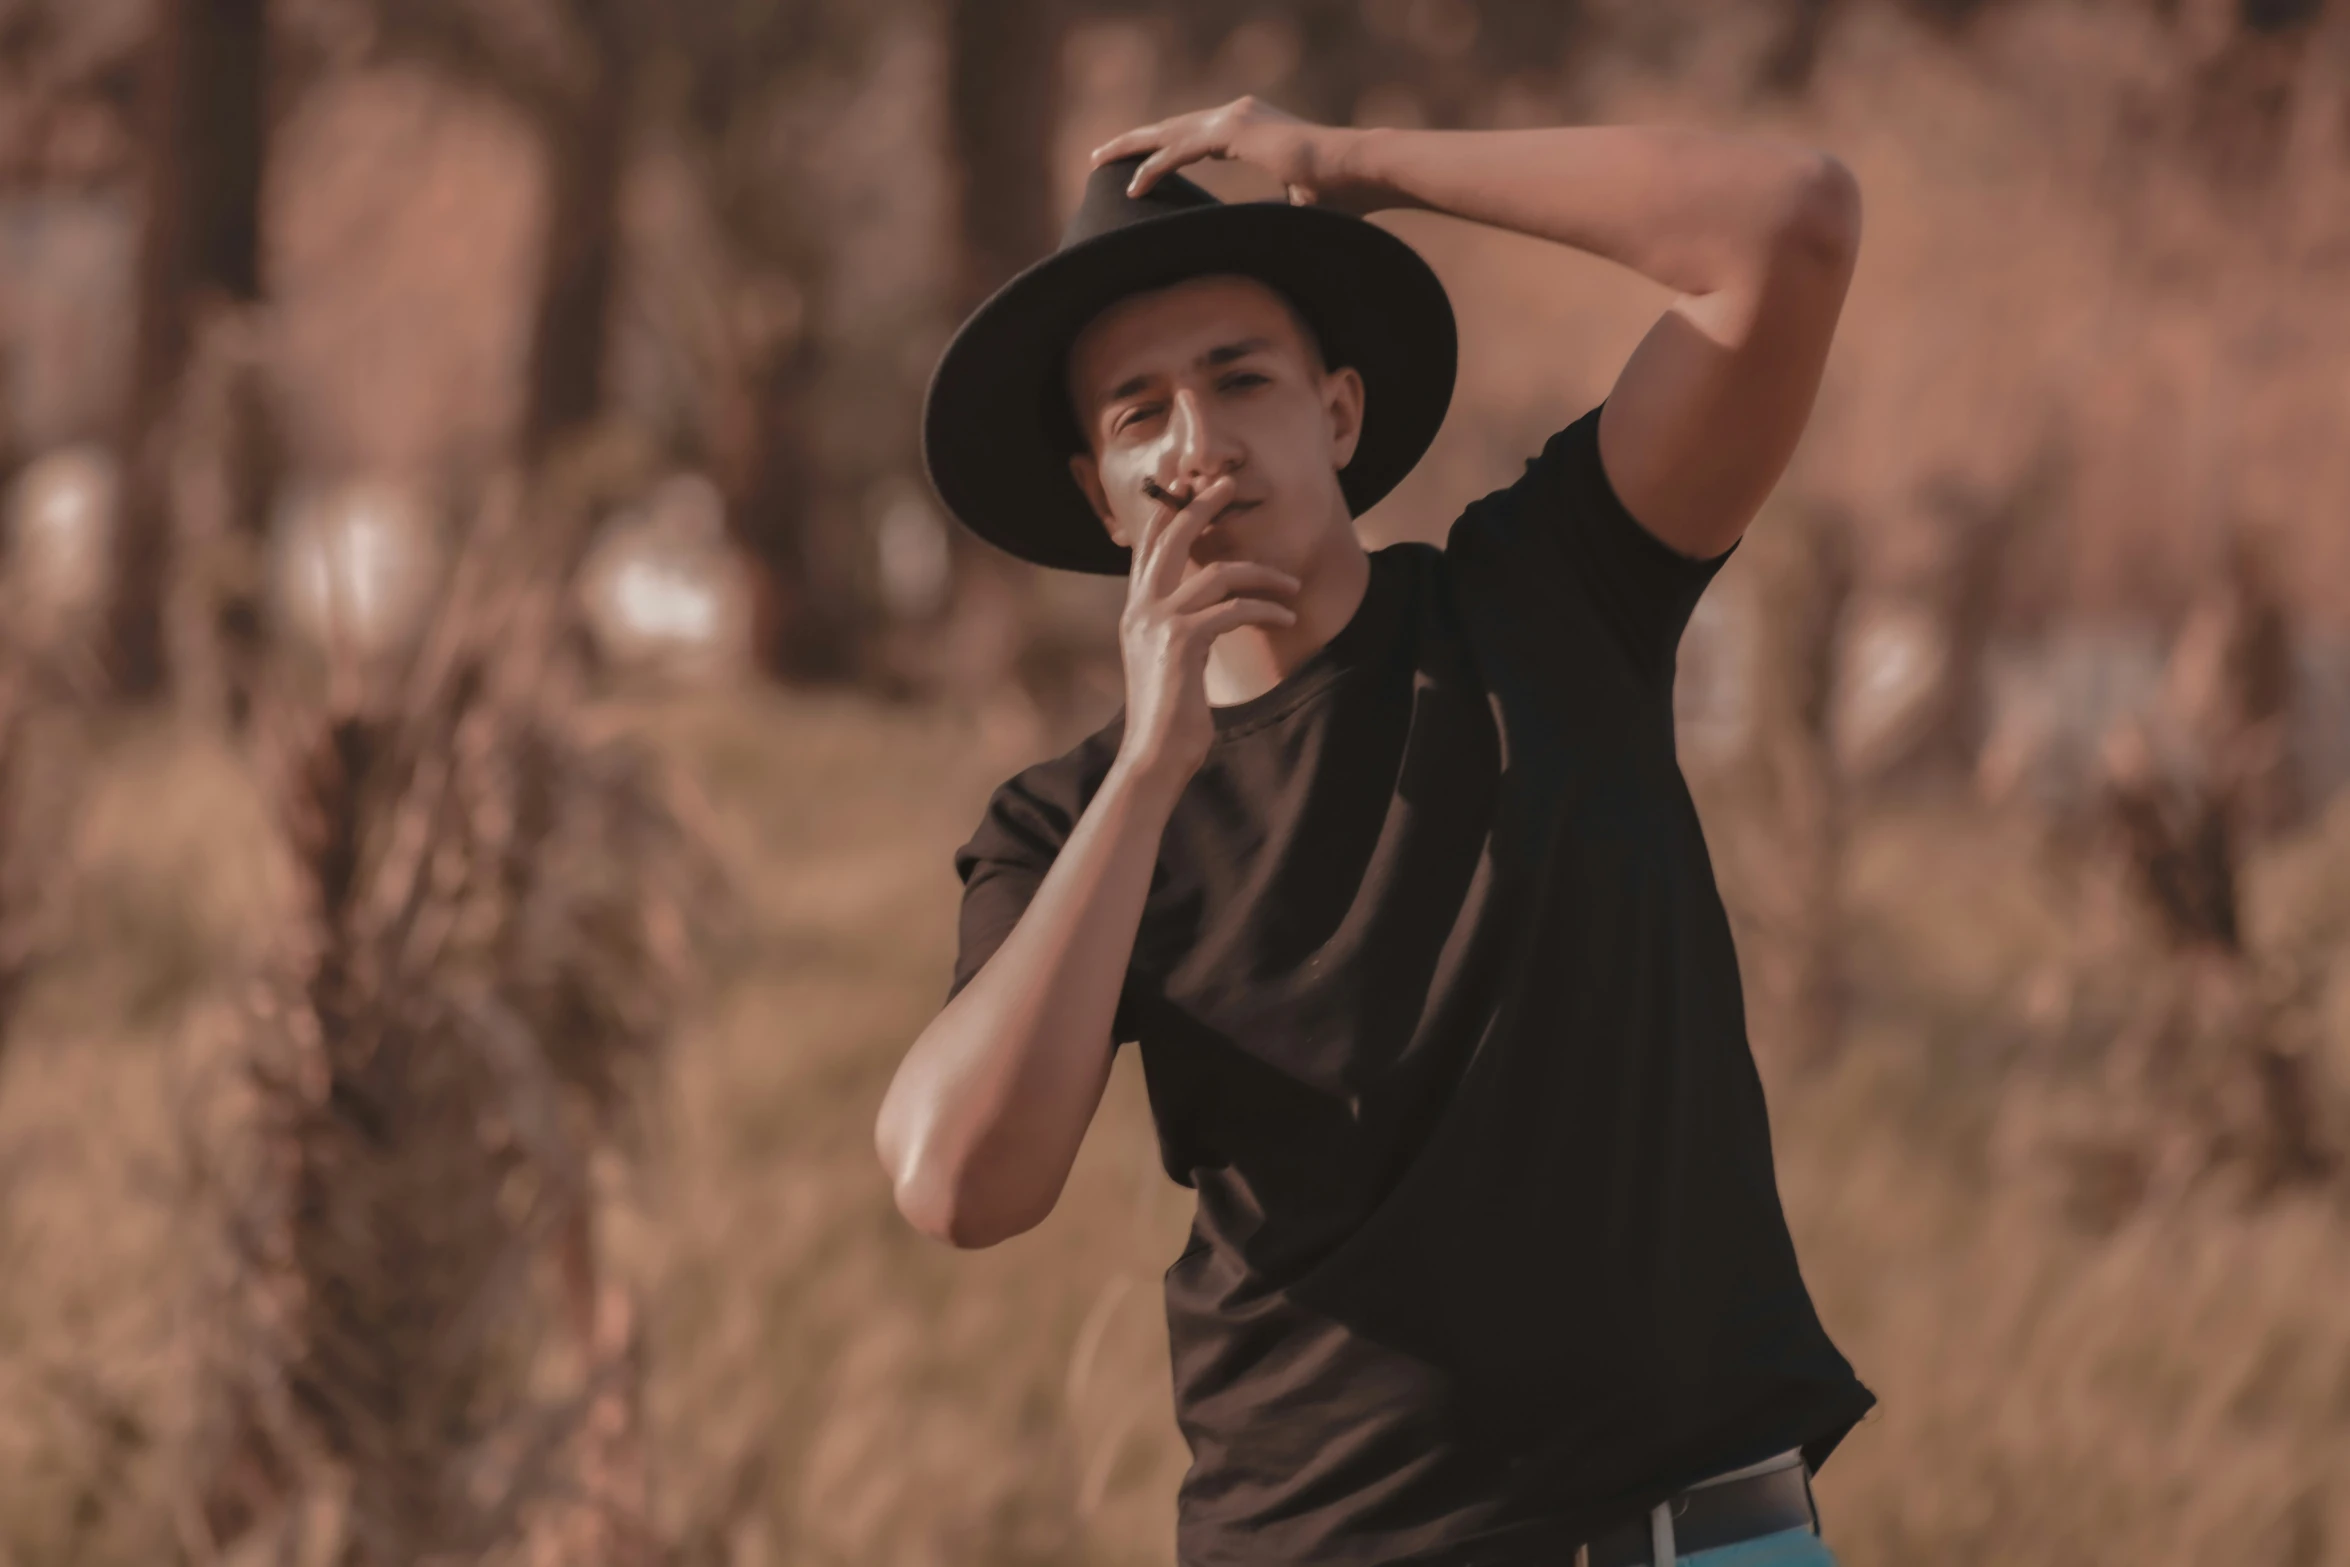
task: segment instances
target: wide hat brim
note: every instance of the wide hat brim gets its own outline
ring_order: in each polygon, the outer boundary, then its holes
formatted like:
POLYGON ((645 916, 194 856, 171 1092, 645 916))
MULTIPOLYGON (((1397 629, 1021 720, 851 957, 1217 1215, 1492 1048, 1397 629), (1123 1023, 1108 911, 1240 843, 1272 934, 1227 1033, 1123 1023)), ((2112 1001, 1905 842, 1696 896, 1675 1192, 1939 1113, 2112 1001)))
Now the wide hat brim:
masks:
POLYGON ((1065 380, 1068 351, 1083 327, 1109 305, 1130 294, 1213 273, 1251 276, 1281 291, 1313 328, 1329 366, 1352 366, 1365 382, 1364 421, 1354 455, 1338 477, 1352 515, 1359 515, 1394 488, 1431 444, 1449 406, 1457 365, 1456 323, 1442 283, 1412 246, 1372 222, 1325 209, 1272 200, 1208 204, 1143 218, 1064 247, 1021 272, 990 296, 957 331, 934 371, 924 402, 923 433, 925 464, 937 495, 956 518, 999 549, 1040 565, 1108 575, 1126 574, 1131 552, 1112 541, 1069 470, 1071 431, 1065 380))

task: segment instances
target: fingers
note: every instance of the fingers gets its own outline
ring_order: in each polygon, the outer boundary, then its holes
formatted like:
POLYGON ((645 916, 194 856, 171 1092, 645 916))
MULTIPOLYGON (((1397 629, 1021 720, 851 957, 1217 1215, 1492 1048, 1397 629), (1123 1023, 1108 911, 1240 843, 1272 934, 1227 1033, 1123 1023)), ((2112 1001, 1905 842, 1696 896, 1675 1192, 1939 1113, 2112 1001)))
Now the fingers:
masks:
POLYGON ((1236 481, 1228 473, 1194 493, 1182 507, 1161 526, 1147 532, 1132 569, 1141 580, 1142 590, 1151 597, 1161 597, 1173 591, 1181 579, 1183 564, 1204 527, 1225 509, 1236 493, 1236 481))
POLYGON ((1165 174, 1202 158, 1226 156, 1218 141, 1196 134, 1172 141, 1161 147, 1142 163, 1129 182, 1126 193, 1131 197, 1138 197, 1146 192, 1165 174))
POLYGON ((1171 497, 1165 500, 1157 500, 1145 518, 1129 550, 1128 601, 1139 603, 1148 595, 1152 579, 1148 570, 1149 562, 1156 558, 1157 541, 1167 526, 1183 507, 1180 500, 1171 497))
POLYGON ((1134 154, 1153 150, 1164 144, 1168 122, 1161 121, 1127 131, 1098 146, 1090 155, 1090 167, 1097 167, 1106 162, 1134 154))
POLYGON ((1243 597, 1228 599, 1183 617, 1182 623, 1202 646, 1224 633, 1242 625, 1257 624, 1272 626, 1287 626, 1296 623, 1297 613, 1292 607, 1265 599, 1243 597))
POLYGON ((1150 154, 1131 176, 1126 190, 1129 196, 1141 196, 1167 172, 1203 158, 1228 156, 1219 135, 1207 128, 1208 117, 1219 111, 1202 111, 1130 130, 1097 147, 1090 156, 1090 166, 1097 168, 1106 162, 1140 153, 1150 154))
POLYGON ((1296 577, 1269 565, 1255 562, 1233 560, 1214 563, 1185 581, 1168 597, 1168 608, 1185 613, 1206 607, 1218 601, 1253 590, 1278 596, 1294 595, 1302 585, 1296 577))
POLYGON ((1180 500, 1169 499, 1154 502, 1153 508, 1144 521, 1130 552, 1130 573, 1138 585, 1144 579, 1146 562, 1151 559, 1156 539, 1168 524, 1183 509, 1180 500))

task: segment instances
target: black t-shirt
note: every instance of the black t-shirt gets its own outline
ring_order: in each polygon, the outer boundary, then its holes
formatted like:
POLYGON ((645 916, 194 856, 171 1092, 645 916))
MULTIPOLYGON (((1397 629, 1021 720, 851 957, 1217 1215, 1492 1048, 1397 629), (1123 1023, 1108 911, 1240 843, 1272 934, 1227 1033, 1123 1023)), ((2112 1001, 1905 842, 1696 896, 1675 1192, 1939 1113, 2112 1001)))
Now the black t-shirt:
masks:
MULTIPOLYGON (((1676 554, 1627 514, 1599 466, 1596 409, 1551 438, 1518 482, 1467 507, 1442 547, 1402 542, 1374 551, 1363 603, 1333 639, 1259 697, 1213 710, 1216 740, 1167 824, 1116 1021, 1116 1039, 1138 1041, 1165 1169, 1198 1192, 1191 1240, 1164 1278, 1177 1419, 1194 1459, 1179 1492, 1178 1554, 1183 1567, 1558 1566, 1580 1541, 1691 1482, 1799 1445, 1815 1469, 1874 1401, 1818 1324, 1777 1199, 1764 1098, 1748 1046, 1733 942, 1674 748, 1671 695, 1676 642, 1719 563, 1676 554)), ((957 992, 1010 930, 1116 754, 1123 713, 1097 734, 1002 785, 954 864, 964 880, 957 992)))

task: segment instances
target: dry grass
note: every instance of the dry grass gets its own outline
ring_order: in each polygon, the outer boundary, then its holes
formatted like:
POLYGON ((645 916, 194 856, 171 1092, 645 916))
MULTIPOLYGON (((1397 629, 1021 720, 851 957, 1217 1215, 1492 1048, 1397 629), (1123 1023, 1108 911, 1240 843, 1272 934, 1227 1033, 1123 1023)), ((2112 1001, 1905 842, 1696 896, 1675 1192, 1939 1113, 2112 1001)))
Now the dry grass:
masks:
POLYGON ((412 666, 371 699, 354 668, 329 678, 323 706, 297 698, 290 669, 263 711, 258 758, 299 887, 246 1032, 258 1160, 248 1178, 214 1182, 235 1215, 230 1318, 250 1325, 225 1356, 213 1421, 228 1468, 205 1492, 206 1528, 182 1527, 198 1557, 270 1519, 272 1498, 338 1493, 347 1562, 389 1566, 505 1555, 616 1567, 645 1560, 641 1304, 600 1260, 596 1159, 617 1160, 723 892, 660 765, 585 710, 580 636, 564 606, 602 459, 587 447, 543 474, 526 509, 515 485, 494 486, 412 666))
MULTIPOLYGON (((683 1562, 801 1564, 1165 1563, 1183 1454, 1170 1417, 1157 1274, 1181 1243, 1185 1196, 1159 1173, 1135 1063, 1124 1059, 1060 1210, 1039 1230, 984 1254, 947 1253, 897 1220, 869 1147, 871 1116, 900 1049, 938 1002, 951 952, 954 884, 947 860, 992 784, 1019 761, 944 720, 841 700, 754 694, 666 703, 637 715, 705 786, 750 913, 650 1112, 652 1176, 626 1188, 609 1229, 611 1266, 650 1292, 649 1424, 656 1526, 683 1562)), ((1853 1019, 1849 1052, 1831 1073, 1772 1083, 1784 1194, 1823 1313, 1885 1406, 1852 1436, 1821 1485, 1831 1538, 1849 1563, 2350 1561, 2350 1220, 2330 1193, 2245 1211, 2215 1192, 2100 1234, 2075 1224, 2007 1129, 2103 1014, 2122 956, 2093 950, 2077 887, 2050 870, 2028 828, 1924 806, 1863 816, 1851 844, 1853 1019), (2056 972, 2080 975, 2070 999, 2050 997, 2056 972)), ((264 811, 237 767, 209 742, 142 730, 107 737, 73 845, 87 887, 70 952, 29 992, 0 1096, 0 1390, 0 1561, 169 1560, 195 1382, 183 1289, 193 1266, 170 1146, 188 1070, 275 900, 264 811)), ((2249 897, 2256 939, 2333 938, 2350 814, 2254 864, 2249 897)))
POLYGON ((258 808, 274 827, 242 844, 276 876, 244 923, 251 951, 192 977, 228 994, 202 996, 185 1067, 198 1081, 173 1109, 176 1217, 191 1237, 175 1347, 184 1371, 165 1500, 182 1557, 383 1564, 521 1558, 620 1565, 644 1560, 641 1302, 599 1257, 599 1197, 639 1129, 638 1107, 724 897, 666 767, 583 701, 583 643, 564 606, 576 540, 609 456, 587 447, 549 467, 526 511, 518 483, 494 484, 414 658, 396 664, 278 659, 256 709, 249 757, 258 808))

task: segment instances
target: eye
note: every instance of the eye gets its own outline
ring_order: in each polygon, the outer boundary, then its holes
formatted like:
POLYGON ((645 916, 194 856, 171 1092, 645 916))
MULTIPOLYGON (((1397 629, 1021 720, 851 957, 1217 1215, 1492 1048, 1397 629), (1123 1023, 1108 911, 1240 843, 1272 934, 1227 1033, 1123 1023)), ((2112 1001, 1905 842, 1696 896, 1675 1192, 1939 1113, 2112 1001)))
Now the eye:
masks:
POLYGON ((1120 431, 1147 418, 1155 416, 1159 411, 1159 404, 1143 404, 1134 406, 1122 411, 1113 421, 1112 431, 1120 431))
POLYGON ((1251 371, 1239 371, 1225 378, 1218 384, 1225 389, 1235 389, 1270 383, 1269 378, 1260 373, 1251 371))

